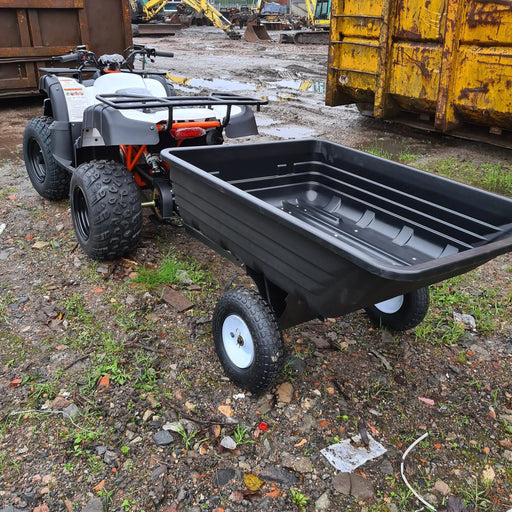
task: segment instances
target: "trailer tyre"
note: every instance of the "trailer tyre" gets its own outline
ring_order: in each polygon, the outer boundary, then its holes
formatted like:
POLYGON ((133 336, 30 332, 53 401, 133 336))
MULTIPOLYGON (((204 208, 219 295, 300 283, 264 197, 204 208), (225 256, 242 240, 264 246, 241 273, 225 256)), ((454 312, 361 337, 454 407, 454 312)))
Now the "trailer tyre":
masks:
POLYGON ((390 329, 398 331, 403 331, 414 328, 422 322, 428 310, 430 296, 428 287, 424 287, 409 293, 401 295, 366 308, 367 315, 377 324, 390 329))
POLYGON ((80 165, 73 174, 70 187, 70 203, 72 220, 77 239, 84 252, 93 259, 106 260, 111 260, 127 255, 136 249, 142 230, 142 209, 139 190, 133 176, 121 162, 99 160, 80 165))
POLYGON ((24 159, 28 175, 35 190, 44 198, 50 200, 61 200, 67 198, 69 193, 70 173, 59 165, 53 156, 53 152, 51 139, 50 126, 53 122, 53 118, 44 116, 31 119, 28 123, 24 131, 23 140, 23 147, 24 159))
POLYGON ((213 333, 216 352, 225 371, 229 378, 240 387, 253 393, 259 393, 271 387, 277 379, 282 369, 284 358, 284 347, 282 337, 274 315, 270 308, 257 292, 242 288, 235 288, 225 293, 217 303, 213 316, 213 333))

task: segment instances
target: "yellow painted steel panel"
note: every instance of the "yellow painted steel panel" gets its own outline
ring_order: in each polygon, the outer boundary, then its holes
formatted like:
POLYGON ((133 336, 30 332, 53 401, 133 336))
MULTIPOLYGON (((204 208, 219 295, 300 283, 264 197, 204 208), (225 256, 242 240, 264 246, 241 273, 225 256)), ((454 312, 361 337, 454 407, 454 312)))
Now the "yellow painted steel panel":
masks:
POLYGON ((446 19, 446 0, 400 0, 396 9, 396 18, 394 34, 397 38, 415 40, 441 41, 445 29, 446 19))
POLYGON ((347 37, 351 38, 355 37, 368 38, 374 38, 378 40, 382 23, 381 17, 363 16, 352 16, 350 17, 341 17, 336 20, 336 29, 340 34, 340 41, 347 37))
POLYGON ((356 70, 374 73, 378 73, 378 47, 373 41, 360 39, 358 40, 345 40, 337 45, 338 49, 333 65, 337 68, 351 70, 356 70))
POLYGON ((503 1, 486 2, 471 0, 465 6, 465 11, 463 17, 466 21, 461 27, 461 39, 462 43, 500 44, 508 45, 512 45, 512 1, 503 0, 503 1))
POLYGON ((378 47, 374 42, 366 40, 347 40, 342 43, 338 43, 339 50, 336 55, 336 59, 332 68, 335 73, 335 79, 337 87, 347 88, 360 100, 369 101, 367 97, 368 93, 373 94, 378 68, 378 47))
POLYGON ((393 118, 405 111, 411 113, 428 113, 437 130, 450 131, 467 122, 512 131, 512 0, 371 0, 332 0, 332 20, 326 91, 326 105, 366 102, 373 103, 374 117, 393 118), (353 50, 359 42, 372 46, 371 52, 367 49, 353 50), (350 41, 349 45, 340 44, 346 39, 350 41))
POLYGON ((380 16, 382 13, 382 0, 334 0, 331 5, 336 8, 332 11, 334 15, 357 16, 365 15, 372 16, 380 16))
POLYGON ((359 102, 373 102, 373 98, 379 69, 379 38, 383 21, 382 16, 383 9, 382 0, 332 0, 331 21, 331 47, 329 53, 329 70, 326 91, 326 98, 330 98, 331 104, 337 104, 351 102, 351 98, 355 98, 359 102))
POLYGON ((454 75, 453 90, 453 102, 456 112, 465 120, 476 123, 481 123, 510 129, 512 113, 512 48, 499 48, 471 46, 467 46, 460 49, 458 66, 454 75))
POLYGON ((389 94, 418 99, 417 105, 423 104, 430 109, 437 99, 439 84, 439 77, 441 65, 441 48, 419 43, 401 42, 393 46, 391 57, 393 65, 393 71, 390 75, 389 87, 387 91, 389 94))

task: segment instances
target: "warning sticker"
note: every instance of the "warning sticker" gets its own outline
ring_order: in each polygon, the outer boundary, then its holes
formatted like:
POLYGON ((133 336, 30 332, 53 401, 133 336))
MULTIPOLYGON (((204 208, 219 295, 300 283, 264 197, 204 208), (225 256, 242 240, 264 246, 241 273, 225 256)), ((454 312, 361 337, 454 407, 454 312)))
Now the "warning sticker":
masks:
POLYGON ((88 106, 87 97, 85 93, 84 86, 75 80, 70 78, 60 77, 59 80, 62 85, 67 107, 69 119, 72 122, 81 122, 83 118, 83 113, 85 109, 88 106))

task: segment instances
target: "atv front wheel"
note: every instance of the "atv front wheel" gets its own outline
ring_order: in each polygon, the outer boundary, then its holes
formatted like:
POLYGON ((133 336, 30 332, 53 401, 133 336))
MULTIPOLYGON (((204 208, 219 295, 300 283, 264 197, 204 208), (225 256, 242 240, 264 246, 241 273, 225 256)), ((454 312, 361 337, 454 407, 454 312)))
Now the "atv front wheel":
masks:
POLYGON ((142 231, 142 209, 139 190, 133 176, 121 162, 99 160, 80 165, 72 175, 70 190, 70 203, 72 220, 77 239, 84 252, 93 259, 104 260, 111 260, 127 255, 136 249, 142 231))
POLYGON ((53 122, 53 118, 44 116, 31 119, 24 130, 23 141, 23 151, 25 163, 28 175, 35 190, 44 198, 50 200, 61 200, 67 197, 69 193, 70 173, 59 165, 53 156, 53 152, 51 140, 50 126, 53 122))
POLYGON ((421 323, 428 311, 430 295, 428 287, 424 287, 406 294, 401 295, 368 307, 365 309, 367 314, 376 324, 398 331, 403 331, 414 328, 421 323))
POLYGON ((212 328, 216 352, 227 375, 234 383, 244 389, 255 393, 259 393, 270 387, 277 379, 282 369, 284 350, 283 341, 274 315, 269 307, 259 294, 252 290, 241 288, 235 288, 225 293, 218 302, 214 311, 212 328))

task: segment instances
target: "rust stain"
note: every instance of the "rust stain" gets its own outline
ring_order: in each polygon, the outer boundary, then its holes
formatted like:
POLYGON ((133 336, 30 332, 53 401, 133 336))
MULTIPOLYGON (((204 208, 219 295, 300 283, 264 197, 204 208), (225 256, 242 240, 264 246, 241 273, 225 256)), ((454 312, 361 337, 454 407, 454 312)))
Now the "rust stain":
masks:
POLYGON ((495 26, 499 26, 501 22, 501 11, 498 7, 498 5, 508 6, 507 7, 512 9, 512 0, 480 0, 480 5, 477 6, 475 1, 471 6, 468 12, 468 17, 467 21, 469 28, 475 28, 482 25, 495 26), (488 6, 494 6, 494 9, 488 9, 488 6))
POLYGON ((419 68, 422 76, 427 79, 430 79, 433 71, 428 53, 424 53, 424 51, 420 51, 420 57, 418 58, 414 57, 411 53, 402 48, 400 54, 401 52, 401 58, 403 61, 407 61, 419 68))
POLYGON ((507 6, 512 7, 512 0, 480 0, 478 1, 482 4, 490 4, 503 5, 507 6))
POLYGON ((420 37, 419 30, 415 27, 413 27, 413 30, 409 30, 403 29, 399 31, 397 31, 397 36, 401 39, 409 40, 412 41, 416 41, 421 40, 421 35, 420 37))
POLYGON ((487 83, 482 86, 473 88, 466 88, 462 89, 458 98, 458 100, 462 100, 469 99, 471 94, 486 94, 489 92, 489 88, 487 83))

